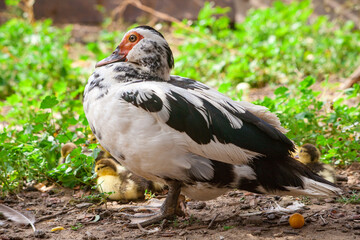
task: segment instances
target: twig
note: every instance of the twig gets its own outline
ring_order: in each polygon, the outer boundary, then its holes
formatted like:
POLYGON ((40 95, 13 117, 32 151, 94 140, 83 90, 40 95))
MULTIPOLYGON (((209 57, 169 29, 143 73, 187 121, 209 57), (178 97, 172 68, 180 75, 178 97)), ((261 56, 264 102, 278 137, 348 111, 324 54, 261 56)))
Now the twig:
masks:
POLYGON ((323 223, 323 225, 327 225, 329 223, 321 216, 323 215, 319 215, 319 216, 323 223))
POLYGON ((26 15, 26 16, 30 23, 34 23, 35 22, 34 13, 33 7, 35 3, 35 0, 22 0, 21 2, 20 0, 19 6, 26 15))
POLYGON ((213 224, 218 216, 221 214, 219 213, 217 213, 212 219, 207 228, 209 229, 212 228, 213 224))
POLYGON ((360 82, 360 65, 348 78, 344 84, 343 83, 342 89, 346 89, 352 87, 355 83, 360 82))
POLYGON ((175 23, 182 28, 183 28, 190 32, 195 33, 199 35, 203 38, 205 38, 217 45, 227 49, 232 52, 238 52, 231 48, 227 45, 217 40, 206 34, 200 32, 185 24, 176 18, 162 12, 160 12, 156 10, 141 3, 140 0, 124 0, 119 6, 114 9, 112 13, 112 17, 113 17, 117 14, 122 14, 125 9, 127 5, 132 5, 136 7, 157 17, 166 21, 173 22, 175 23))
POLYGON ((37 219, 36 222, 36 223, 46 220, 56 217, 60 215, 65 214, 74 209, 76 208, 74 207, 67 210, 64 210, 54 214, 42 217, 37 219))
POLYGON ((167 223, 167 219, 165 219, 161 222, 160 226, 160 230, 163 230, 166 223, 167 223))
POLYGON ((139 229, 140 230, 145 233, 150 234, 155 233, 160 231, 159 227, 158 229, 157 227, 152 230, 148 230, 144 228, 139 224, 141 223, 137 223, 137 225, 139 229))

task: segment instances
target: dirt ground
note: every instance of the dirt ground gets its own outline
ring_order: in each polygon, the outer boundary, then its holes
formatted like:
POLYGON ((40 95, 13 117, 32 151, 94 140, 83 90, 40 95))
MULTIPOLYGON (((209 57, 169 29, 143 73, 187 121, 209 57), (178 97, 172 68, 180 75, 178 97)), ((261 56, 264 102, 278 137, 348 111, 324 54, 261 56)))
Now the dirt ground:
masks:
MULTIPOLYGON (((55 188, 46 192, 41 192, 30 186, 19 194, 0 199, 0 203, 13 208, 23 213, 29 212, 36 217, 36 230, 35 234, 30 226, 18 225, 0 215, 0 240, 8 240, 35 239, 39 238, 50 239, 81 239, 85 240, 106 239, 260 239, 324 239, 328 240, 351 239, 360 239, 360 204, 346 203, 338 199, 319 199, 303 197, 298 198, 258 195, 236 190, 230 192, 213 200, 204 202, 188 200, 186 205, 188 216, 166 221, 143 229, 132 229, 125 227, 129 221, 120 208, 130 205, 158 204, 165 199, 163 194, 147 201, 132 202, 125 204, 110 200, 106 203, 94 203, 88 196, 95 193, 90 191, 55 188), (289 210, 294 203, 304 203, 303 207, 297 211, 305 217, 305 225, 300 229, 292 229, 287 220, 293 212, 280 212, 273 209, 278 205, 289 210), (54 227, 63 227, 63 230, 51 231, 54 227)), ((343 180, 338 182, 344 191, 344 195, 348 198, 359 196, 355 189, 360 190, 360 164, 354 164, 345 170, 336 170, 343 180)))

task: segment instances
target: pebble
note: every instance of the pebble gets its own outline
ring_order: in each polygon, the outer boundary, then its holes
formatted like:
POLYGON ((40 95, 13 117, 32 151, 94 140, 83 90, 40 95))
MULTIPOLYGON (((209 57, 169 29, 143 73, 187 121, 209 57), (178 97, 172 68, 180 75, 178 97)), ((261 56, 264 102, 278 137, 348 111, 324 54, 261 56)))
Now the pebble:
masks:
POLYGON ((111 212, 109 211, 105 211, 99 214, 101 219, 107 218, 107 217, 111 216, 111 212))
POLYGON ((352 226, 350 224, 349 224, 342 225, 348 229, 352 229, 352 226))
POLYGON ((35 238, 45 238, 46 236, 45 232, 42 230, 36 230, 34 234, 35 238))
POLYGON ((23 240, 23 238, 18 236, 11 236, 9 237, 8 238, 8 239, 13 240, 23 240))
POLYGON ((251 204, 242 204, 240 207, 241 210, 246 210, 251 208, 250 205, 251 204))
POLYGON ((358 215, 354 215, 349 218, 349 220, 360 220, 360 214, 356 214, 358 215))
POLYGON ((283 236, 283 232, 281 232, 274 234, 273 237, 282 237, 283 236))
POLYGON ((85 234, 82 239, 85 240, 97 240, 98 238, 91 233, 92 232, 86 231, 85 234))
POLYGON ((223 236, 219 236, 219 240, 224 240, 226 238, 223 236))
POLYGON ((274 220, 276 217, 276 215, 274 214, 271 214, 267 215, 267 218, 270 220, 274 220))
POLYGON ((261 230, 256 230, 250 234, 254 235, 252 236, 260 236, 261 234, 261 230))
POLYGON ((354 225, 353 228, 355 230, 359 230, 360 229, 360 225, 356 224, 358 225, 354 225))
POLYGON ((335 199, 331 198, 328 198, 324 200, 326 203, 335 203, 335 199))
POLYGON ((286 230, 284 230, 283 233, 285 234, 298 235, 299 235, 299 233, 294 231, 286 230))
POLYGON ((244 222, 246 224, 252 224, 257 225, 262 223, 263 221, 261 216, 258 216, 254 215, 256 216, 251 216, 247 218, 244 222))
POLYGON ((191 209, 195 209, 199 210, 204 208, 206 207, 206 203, 201 201, 197 202, 192 202, 187 204, 188 208, 191 209))

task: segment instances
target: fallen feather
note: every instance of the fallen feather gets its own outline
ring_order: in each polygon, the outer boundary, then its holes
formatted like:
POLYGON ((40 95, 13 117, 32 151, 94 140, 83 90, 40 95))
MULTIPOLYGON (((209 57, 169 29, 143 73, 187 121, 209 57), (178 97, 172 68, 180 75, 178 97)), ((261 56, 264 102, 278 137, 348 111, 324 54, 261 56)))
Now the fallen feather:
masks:
POLYGON ((33 215, 27 214, 30 216, 25 216, 25 215, 12 208, 9 207, 2 204, 0 204, 0 212, 7 218, 13 221, 22 224, 26 224, 24 225, 30 224, 34 231, 35 233, 36 229, 34 225, 35 221, 35 217, 33 215))
POLYGON ((304 204, 297 201, 296 201, 291 205, 290 205, 285 208, 280 206, 278 203, 274 202, 274 203, 276 206, 275 207, 271 206, 269 209, 262 211, 255 212, 242 214, 238 215, 243 217, 246 216, 250 216, 263 214, 278 213, 291 213, 296 211, 300 209, 305 206, 304 204))

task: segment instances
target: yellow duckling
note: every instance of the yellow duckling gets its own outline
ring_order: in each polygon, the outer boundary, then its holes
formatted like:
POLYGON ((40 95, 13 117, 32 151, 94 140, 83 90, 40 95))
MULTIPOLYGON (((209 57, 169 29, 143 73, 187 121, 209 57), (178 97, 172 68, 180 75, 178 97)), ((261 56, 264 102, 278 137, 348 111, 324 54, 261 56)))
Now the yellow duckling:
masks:
POLYGON ((140 199, 144 197, 145 190, 149 190, 153 193, 157 191, 161 191, 165 185, 159 183, 155 183, 147 180, 132 173, 118 163, 115 159, 111 158, 102 158, 97 160, 95 166, 95 171, 98 177, 97 179, 98 191, 102 193, 105 192, 113 192, 109 197, 109 199, 114 200, 124 200, 126 201, 140 199))
POLYGON ((65 160, 68 155, 75 149, 78 147, 73 143, 71 142, 64 144, 61 149, 61 156, 58 162, 58 165, 65 163, 65 160))
MULTIPOLYGON (((113 158, 110 153, 99 144, 98 145, 97 147, 101 150, 99 153, 97 159, 96 157, 96 161, 102 158, 113 158)), ((88 135, 88 138, 87 143, 90 144, 98 143, 98 142, 94 134, 92 133, 88 135)))
POLYGON ((312 171, 316 173, 325 179, 333 183, 336 183, 336 174, 334 168, 327 164, 325 164, 319 161, 320 156, 320 152, 318 148, 311 144, 306 143, 308 144, 305 144, 299 149, 298 154, 299 158, 298 160, 309 167, 312 171))

